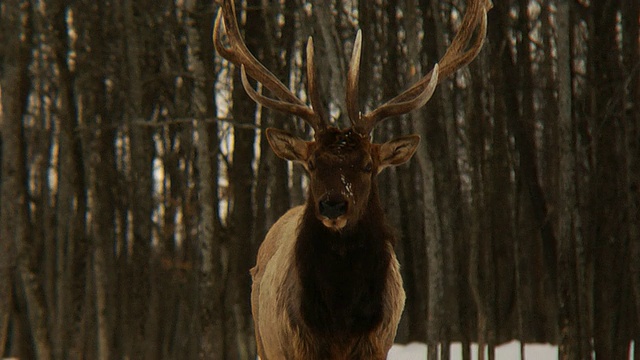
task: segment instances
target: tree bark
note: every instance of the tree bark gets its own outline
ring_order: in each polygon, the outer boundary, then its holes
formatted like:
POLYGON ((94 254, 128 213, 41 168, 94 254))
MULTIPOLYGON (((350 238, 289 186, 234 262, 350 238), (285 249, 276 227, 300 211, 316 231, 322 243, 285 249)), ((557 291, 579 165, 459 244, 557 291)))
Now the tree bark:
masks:
MULTIPOLYGON (((484 176, 487 165, 487 156, 485 148, 488 135, 488 120, 485 115, 485 104, 483 104, 482 89, 487 88, 487 82, 479 64, 472 64, 471 78, 473 93, 469 100, 471 104, 467 113, 468 137, 467 149, 471 168, 471 186, 469 218, 470 226, 468 269, 468 278, 470 290, 475 307, 476 314, 475 329, 471 326, 465 330, 469 339, 478 342, 478 359, 483 360, 486 341, 488 314, 488 305, 485 300, 483 278, 483 272, 481 256, 481 246, 487 242, 484 238, 486 236, 485 225, 487 221, 484 210, 487 206, 485 196, 485 184, 484 176)), ((468 321, 473 325, 473 321, 468 321)))
MULTIPOLYGON (((435 170, 432 158, 428 158, 429 136, 420 143, 416 154, 415 165, 410 162, 409 167, 398 167, 394 169, 396 173, 399 186, 399 200, 396 206, 401 215, 400 220, 405 249, 404 260, 411 271, 407 291, 409 299, 406 308, 409 325, 408 341, 427 341, 432 350, 439 343, 443 325, 444 270, 440 250, 433 241, 440 238, 438 218, 435 214, 437 207, 435 191, 435 170), (428 271, 435 276, 426 278, 422 274, 428 271), (419 188, 423 191, 424 197, 417 201, 421 197, 419 188), (430 209, 425 213, 423 209, 430 209)), ((396 0, 393 7, 387 9, 387 17, 390 23, 387 45, 394 53, 391 60, 385 67, 388 79, 394 79, 394 86, 390 86, 390 81, 384 80, 386 92, 382 101, 387 101, 418 80, 425 72, 420 61, 423 49, 418 34, 418 20, 420 14, 416 12, 417 2, 412 0, 399 9, 411 14, 401 22, 394 18, 398 10, 396 0), (403 56, 402 46, 398 44, 400 40, 399 33, 404 30, 407 34, 406 41, 407 55, 403 56), (404 66, 410 70, 409 74, 399 74, 397 69, 404 66)), ((426 109, 420 109, 409 114, 407 126, 389 124, 395 130, 394 137, 412 130, 424 137, 428 130, 425 122, 428 117, 426 109)))
POLYGON ((26 149, 23 118, 27 113, 28 97, 31 87, 29 68, 32 57, 31 49, 32 33, 32 3, 23 1, 6 1, 1 16, 3 33, 5 42, 2 57, 0 84, 2 91, 2 154, 0 196, 1 203, 0 208, 0 238, 5 239, 4 251, 0 263, 2 275, 9 275, 2 278, 2 292, 10 297, 0 303, 4 314, 12 306, 10 285, 3 281, 11 281, 14 268, 18 279, 16 291, 23 292, 26 302, 24 311, 28 314, 29 330, 37 358, 45 360, 52 358, 52 348, 48 329, 46 309, 43 291, 35 262, 36 256, 31 230, 26 149), (6 244, 11 239, 14 244, 6 244))
POLYGON ((633 259, 640 259, 640 99, 640 64, 638 60, 640 56, 640 45, 637 40, 640 36, 640 24, 630 15, 640 13, 640 4, 633 0, 623 0, 623 14, 631 14, 622 18, 623 36, 623 57, 624 73, 628 76, 624 80, 627 85, 625 101, 625 116, 626 160, 626 188, 629 189, 627 202, 629 211, 628 227, 630 250, 630 278, 632 283, 635 311, 636 315, 635 328, 635 344, 636 358, 640 352, 640 262, 633 259))
POLYGON ((195 114, 197 121, 195 129, 198 136, 196 144, 197 157, 196 162, 199 200, 199 218, 198 241, 199 245, 197 303, 195 314, 198 326, 197 359, 225 360, 225 341, 224 300, 226 290, 223 286, 225 260, 222 255, 222 228, 219 211, 218 181, 219 177, 218 162, 220 141, 218 137, 218 123, 208 121, 215 118, 217 110, 213 85, 216 75, 216 64, 211 56, 213 49, 212 43, 209 39, 212 27, 209 16, 212 12, 211 2, 200 0, 195 4, 196 10, 196 27, 188 29, 190 47, 196 56, 193 60, 194 72, 200 80, 196 82, 192 100, 195 105, 195 114))
MULTIPOLYGON (((292 116, 262 107, 260 113, 260 152, 259 165, 257 171, 255 196, 256 208, 254 239, 255 253, 272 224, 291 207, 289 188, 288 163, 274 155, 264 135, 267 128, 272 127, 283 129, 293 127, 294 120, 292 116)), ((277 18, 277 7, 265 0, 261 0, 264 11, 265 26, 264 37, 264 55, 261 62, 277 76, 284 84, 288 84, 291 71, 292 59, 295 52, 295 27, 296 27, 294 2, 290 0, 285 2, 285 8, 280 12, 284 18, 284 22, 281 26, 273 21, 277 18), (274 34, 282 34, 279 38, 274 34)))
MULTIPOLYGON (((248 252, 247 249, 255 249, 254 238, 255 225, 254 220, 255 210, 254 206, 255 176, 253 168, 254 157, 255 132, 254 128, 246 125, 256 125, 256 105, 247 95, 241 83, 239 69, 235 68, 233 76, 233 108, 231 112, 235 123, 233 131, 234 140, 232 166, 229 170, 229 182, 233 202, 231 212, 229 216, 230 224, 229 276, 226 283, 229 291, 225 306, 230 315, 226 341, 230 352, 228 356, 242 360, 255 358, 255 343, 251 318, 250 293, 251 281, 249 272, 255 258, 255 251, 248 252)), ((259 58, 263 48, 265 26, 259 0, 252 0, 247 3, 244 39, 249 50, 259 58)))
MULTIPOLYGON (((335 17, 332 2, 328 3, 321 0, 312 0, 315 32, 319 34, 318 44, 315 45, 316 51, 316 57, 315 61, 318 67, 318 73, 325 75, 319 77, 319 81, 322 98, 335 107, 340 115, 339 122, 341 126, 348 126, 349 122, 347 116, 345 97, 346 92, 344 82, 347 73, 345 62, 347 58, 343 49, 342 42, 339 32, 339 16, 335 17)), ((342 10, 338 9, 338 15, 342 10)))
POLYGON ((616 39, 618 35, 618 24, 617 15, 621 8, 621 1, 595 2, 591 7, 593 22, 590 59, 593 71, 594 111, 592 115, 595 120, 595 173, 592 209, 596 223, 594 244, 597 254, 594 259, 594 347, 597 358, 626 358, 629 338, 628 321, 630 292, 629 279, 629 235, 621 220, 629 216, 624 189, 624 165, 626 154, 622 148, 624 141, 623 128, 624 103, 622 93, 624 78, 619 47, 616 39))
POLYGON ((121 289, 127 292, 124 319, 124 342, 125 352, 130 358, 145 359, 148 316, 159 316, 149 312, 153 284, 149 281, 154 271, 151 245, 152 235, 152 211, 153 205, 152 192, 152 161, 154 154, 150 128, 138 124, 144 120, 143 107, 144 102, 143 93, 142 62, 144 55, 142 32, 145 27, 141 26, 134 14, 139 14, 144 3, 135 3, 131 0, 122 0, 121 4, 125 39, 126 60, 125 64, 128 88, 125 114, 129 132, 130 178, 135 184, 130 190, 129 199, 131 218, 132 238, 128 239, 130 253, 127 253, 126 278, 121 280, 126 282, 121 289))
POLYGON ((78 123, 74 84, 76 80, 69 66, 67 57, 69 52, 66 16, 67 7, 62 1, 51 1, 47 8, 48 21, 51 23, 53 52, 59 75, 57 81, 59 101, 56 111, 57 119, 58 172, 58 179, 55 205, 56 228, 54 236, 55 261, 55 294, 55 321, 53 332, 53 339, 56 358, 68 358, 73 354, 79 354, 77 337, 70 336, 80 329, 83 315, 83 299, 85 295, 85 285, 87 278, 87 248, 84 235, 85 227, 86 202, 81 140, 77 135, 78 123))
POLYGON ((558 312, 559 345, 559 358, 564 360, 575 359, 584 359, 591 356, 589 349, 582 348, 580 338, 584 325, 580 320, 579 292, 578 266, 576 250, 577 216, 576 210, 578 206, 575 182, 576 174, 575 170, 576 162, 575 142, 572 105, 572 65, 570 34, 572 30, 570 24, 570 7, 568 3, 562 1, 558 3, 557 19, 558 77, 557 83, 558 103, 557 149, 556 154, 558 178, 556 234, 558 234, 558 284, 557 290, 558 312))

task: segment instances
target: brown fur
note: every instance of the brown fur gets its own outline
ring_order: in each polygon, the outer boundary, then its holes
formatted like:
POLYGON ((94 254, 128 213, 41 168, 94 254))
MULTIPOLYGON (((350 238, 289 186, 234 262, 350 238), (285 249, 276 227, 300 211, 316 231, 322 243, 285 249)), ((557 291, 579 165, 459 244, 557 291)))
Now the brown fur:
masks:
POLYGON ((385 223, 383 210, 379 201, 376 176, 382 168, 406 162, 413 154, 419 140, 417 136, 404 137, 382 144, 372 144, 368 138, 347 130, 330 128, 316 136, 316 141, 306 142, 284 132, 271 129, 267 131, 267 137, 274 151, 283 158, 301 163, 310 175, 309 193, 306 205, 292 208, 274 224, 259 249, 256 266, 252 270, 252 306, 258 353, 262 360, 385 359, 395 337, 405 298, 399 267, 393 248, 395 240, 385 223), (344 214, 334 224, 323 215, 318 204, 328 198, 347 202, 344 214))
POLYGON ((404 304, 405 296, 399 271, 399 266, 390 243, 386 244, 390 259, 383 299, 383 319, 373 331, 347 341, 328 344, 330 348, 319 349, 313 335, 302 320, 299 300, 301 291, 301 285, 295 268, 294 255, 298 231, 304 212, 304 206, 299 206, 290 210, 277 221, 267 235, 259 251, 256 265, 251 272, 253 277, 252 296, 252 306, 259 357, 263 360, 296 359, 304 360, 321 359, 386 359, 387 352, 392 345, 404 304), (323 353, 329 357, 321 357, 323 353))

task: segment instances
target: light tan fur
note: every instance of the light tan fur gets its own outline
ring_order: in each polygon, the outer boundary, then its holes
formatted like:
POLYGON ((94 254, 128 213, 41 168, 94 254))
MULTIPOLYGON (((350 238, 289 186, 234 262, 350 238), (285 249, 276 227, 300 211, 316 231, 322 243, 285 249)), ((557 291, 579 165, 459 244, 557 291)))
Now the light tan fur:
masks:
MULTIPOLYGON (((307 330, 300 317, 299 303, 295 300, 300 298, 300 284, 295 271, 294 252, 298 229, 304 209, 302 205, 290 210, 275 223, 268 233, 258 252, 257 264, 251 271, 253 281, 251 297, 258 353, 262 360, 307 360, 311 358, 309 354, 315 345, 305 336, 307 330)), ((384 360, 395 338, 398 323, 404 306, 405 296, 396 255, 388 244, 391 259, 384 299, 384 317, 379 327, 373 332, 358 340, 359 344, 364 344, 373 359, 384 360)), ((348 359, 348 353, 343 358, 348 359)))

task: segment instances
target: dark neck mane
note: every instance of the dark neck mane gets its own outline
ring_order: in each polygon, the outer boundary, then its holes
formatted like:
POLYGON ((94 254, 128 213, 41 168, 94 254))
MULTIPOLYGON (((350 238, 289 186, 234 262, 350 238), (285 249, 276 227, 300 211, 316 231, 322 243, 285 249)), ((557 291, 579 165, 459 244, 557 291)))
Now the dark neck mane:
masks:
POLYGON ((339 233, 328 230, 315 216, 311 197, 307 203, 295 249, 296 265, 302 286, 301 302, 300 307, 301 315, 309 329, 319 335, 323 334, 330 338, 352 338, 372 330, 382 321, 383 303, 383 295, 390 259, 388 243, 394 241, 391 232, 385 223, 383 211, 378 199, 377 186, 374 180, 368 206, 360 221, 339 233))

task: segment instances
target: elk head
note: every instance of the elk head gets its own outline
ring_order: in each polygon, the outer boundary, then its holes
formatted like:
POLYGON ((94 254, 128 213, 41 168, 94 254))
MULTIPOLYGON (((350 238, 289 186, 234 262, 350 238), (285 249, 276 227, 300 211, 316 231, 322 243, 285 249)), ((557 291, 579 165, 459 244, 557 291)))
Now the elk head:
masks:
POLYGON ((364 114, 360 111, 357 100, 362 36, 359 30, 354 45, 348 73, 346 97, 347 111, 351 124, 351 128, 339 129, 329 125, 319 97, 315 72, 313 39, 309 38, 306 48, 307 62, 307 93, 312 106, 307 105, 295 95, 249 52, 239 32, 233 0, 221 0, 221 6, 214 27, 213 42, 218 53, 241 69, 242 83, 249 96, 263 106, 300 117, 314 129, 314 141, 305 141, 283 130, 267 129, 266 136, 271 147, 279 157, 302 164, 310 176, 310 201, 314 205, 316 217, 330 230, 340 231, 356 223, 366 207, 376 175, 386 167, 401 164, 409 160, 416 150, 420 139, 419 135, 408 135, 380 144, 371 142, 370 133, 381 120, 404 114, 421 107, 430 99, 438 83, 475 58, 481 49, 486 33, 486 12, 491 7, 490 0, 473 0, 469 3, 460 28, 451 45, 438 64, 414 85, 369 113, 364 114), (248 81, 247 74, 273 93, 278 99, 266 97, 256 91, 248 81), (220 37, 223 18, 229 46, 224 45, 220 37), (475 32, 475 40, 469 44, 475 32))

